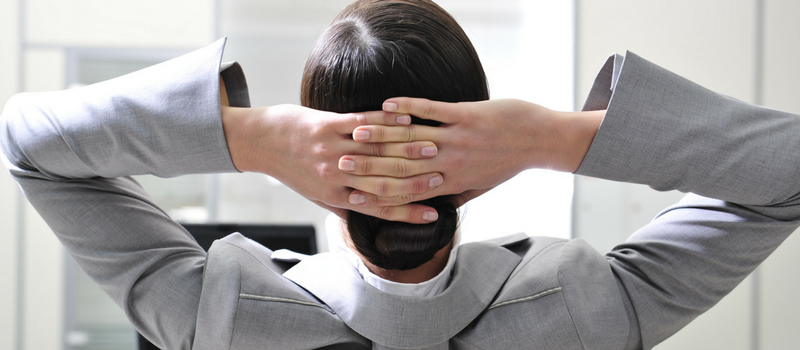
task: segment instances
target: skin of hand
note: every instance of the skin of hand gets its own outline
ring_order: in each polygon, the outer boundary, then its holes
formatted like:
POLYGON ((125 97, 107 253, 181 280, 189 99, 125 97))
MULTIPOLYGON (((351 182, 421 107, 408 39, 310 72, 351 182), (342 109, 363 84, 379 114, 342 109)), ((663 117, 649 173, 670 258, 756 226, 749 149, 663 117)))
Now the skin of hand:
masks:
POLYGON ((366 125, 399 126, 410 124, 410 116, 382 111, 353 114, 338 114, 318 111, 294 105, 283 105, 259 108, 229 108, 224 83, 220 82, 220 97, 223 128, 234 165, 239 171, 263 173, 272 176, 315 203, 343 217, 348 209, 389 220, 423 224, 438 219, 436 211, 430 207, 414 204, 395 206, 368 206, 351 204, 348 199, 353 189, 381 196, 391 197, 425 193, 443 182, 440 173, 414 174, 407 177, 359 176, 339 171, 340 157, 347 154, 390 157, 404 162, 433 157, 436 153, 436 146, 430 141, 367 144, 354 141, 351 135, 356 127, 366 125))
POLYGON ((414 98, 393 98, 384 103, 384 111, 407 114, 443 122, 440 127, 432 127, 419 125, 399 126, 376 125, 360 126, 352 132, 358 142, 379 143, 430 141, 437 145, 438 155, 434 158, 416 161, 359 155, 343 156, 339 163, 348 162, 356 165, 342 170, 351 174, 370 176, 409 176, 438 172, 444 176, 444 184, 429 192, 395 196, 381 196, 361 191, 353 191, 350 196, 351 203, 369 206, 398 205, 445 194, 460 194, 458 204, 463 204, 527 169, 542 168, 568 172, 575 172, 583 160, 605 115, 605 111, 559 112, 528 102, 517 100, 496 100, 476 102, 446 103, 414 98))

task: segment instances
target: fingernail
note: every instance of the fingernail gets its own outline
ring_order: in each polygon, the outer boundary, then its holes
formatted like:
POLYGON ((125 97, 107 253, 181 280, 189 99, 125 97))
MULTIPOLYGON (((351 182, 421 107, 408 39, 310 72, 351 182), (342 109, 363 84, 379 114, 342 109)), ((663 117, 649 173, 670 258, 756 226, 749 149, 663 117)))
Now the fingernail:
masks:
POLYGON ((349 197, 349 201, 351 204, 358 205, 366 203, 366 197, 362 194, 351 194, 349 197))
POLYGON ((396 103, 392 102, 387 102, 383 104, 383 110, 385 111, 392 112, 398 110, 398 106, 396 103))
POLYGON ((411 117, 407 115, 403 115, 405 116, 399 116, 396 118, 396 122, 399 124, 404 125, 409 125, 411 122, 411 117))
POLYGON ((440 176, 435 176, 429 180, 429 188, 433 188, 442 184, 443 182, 443 178, 440 176))
POLYGON ((430 222, 435 221, 438 219, 438 213, 435 211, 425 211, 422 216, 423 220, 430 222))
POLYGON ((430 147, 423 147, 421 150, 421 155, 427 157, 431 157, 436 155, 437 153, 437 149, 436 147, 432 147, 428 146, 430 147))
POLYGON ((339 165, 339 169, 343 171, 355 171, 356 167, 356 163, 352 160, 344 159, 340 159, 339 165))
POLYGON ((353 136, 354 140, 359 141, 364 141, 369 140, 370 136, 370 132, 367 130, 358 130, 354 131, 353 136))

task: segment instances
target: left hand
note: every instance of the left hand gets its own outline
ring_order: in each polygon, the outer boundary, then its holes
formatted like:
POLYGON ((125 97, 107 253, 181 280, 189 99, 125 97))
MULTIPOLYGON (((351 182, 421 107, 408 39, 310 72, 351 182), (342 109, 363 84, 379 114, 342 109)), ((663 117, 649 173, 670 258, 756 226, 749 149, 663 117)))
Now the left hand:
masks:
POLYGON ((378 111, 365 113, 341 114, 318 111, 294 105, 280 105, 263 108, 240 108, 222 107, 223 124, 226 138, 234 165, 238 170, 267 174, 275 178, 310 200, 342 217, 347 209, 389 220, 416 223, 427 223, 436 220, 438 216, 433 208, 415 204, 400 204, 365 205, 351 204, 350 195, 353 189, 381 197, 405 197, 428 192, 442 183, 442 175, 436 172, 403 174, 402 168, 406 165, 435 155, 435 145, 429 141, 418 141, 399 143, 366 144, 353 141, 351 134, 356 127, 367 125, 400 126, 411 123, 408 115, 378 111), (376 176, 360 176, 339 171, 340 166, 346 168, 351 164, 339 160, 344 154, 389 157, 397 162, 388 161, 384 166, 395 166, 399 171, 399 176, 392 177, 376 176))

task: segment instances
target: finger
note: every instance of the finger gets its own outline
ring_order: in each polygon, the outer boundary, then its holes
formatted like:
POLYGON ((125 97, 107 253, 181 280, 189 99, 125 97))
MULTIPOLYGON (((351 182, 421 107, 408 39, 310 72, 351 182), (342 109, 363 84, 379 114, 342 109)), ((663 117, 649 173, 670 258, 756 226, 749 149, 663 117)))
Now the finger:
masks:
MULTIPOLYGON (((380 196, 370 193, 358 190, 353 190, 349 196, 349 202, 353 205, 373 207, 393 206, 397 206, 428 199, 439 196, 450 195, 454 192, 446 186, 439 186, 429 191, 424 193, 400 195, 396 196, 380 196)), ((458 195, 461 198, 456 198, 455 204, 459 206, 487 191, 488 190, 480 190, 468 191, 458 195)))
POLYGON ((352 132, 354 140, 360 142, 402 142, 425 141, 431 141, 436 142, 442 131, 437 129, 439 128, 421 125, 399 126, 387 126, 372 125, 368 126, 360 126, 356 128, 352 132))
POLYGON ((354 143, 353 151, 353 155, 358 155, 380 157, 392 157, 410 159, 423 159, 432 158, 438 154, 438 148, 434 143, 427 141, 420 141, 408 143, 354 143))
POLYGON ((437 173, 414 176, 400 179, 396 178, 379 176, 364 176, 348 175, 347 186, 359 190, 377 195, 383 197, 406 196, 414 194, 418 194, 427 192, 441 185, 443 181, 441 174, 437 173))
POLYGON ((386 100, 383 105, 383 110, 389 112, 413 115, 425 119, 435 120, 446 124, 457 123, 460 119, 460 114, 454 103, 448 103, 435 101, 419 98, 410 98, 403 97, 399 98, 394 98, 386 100))
MULTIPOLYGON (((424 200, 435 197, 445 195, 450 195, 444 185, 429 192, 424 193, 390 197, 383 197, 357 190, 353 190, 349 196, 349 200, 350 204, 354 205, 370 207, 397 206, 424 200)), ((493 188, 478 189, 466 191, 459 194, 452 194, 454 204, 457 208, 493 189, 493 188)))
POLYGON ((438 220, 438 214, 434 208, 420 204, 408 204, 393 206, 385 206, 351 205, 346 208, 341 208, 330 206, 318 201, 313 201, 317 204, 333 212, 341 218, 347 218, 347 210, 352 210, 363 214, 372 216, 391 221, 395 221, 419 224, 423 224, 432 222, 438 220))
POLYGON ((427 199, 431 197, 428 193, 422 194, 416 194, 388 197, 383 197, 357 190, 353 190, 349 197, 350 204, 368 207, 374 207, 397 206, 403 205, 427 199))
POLYGON ((409 115, 400 114, 381 111, 373 111, 371 112, 340 114, 334 114, 328 120, 332 128, 339 134, 350 134, 353 130, 359 126, 370 125, 401 126, 408 125, 412 122, 409 115))
POLYGON ((419 224, 429 223, 438 220, 438 213, 433 208, 419 204, 406 204, 408 205, 396 206, 372 207, 360 207, 352 210, 358 211, 363 214, 369 215, 391 221, 398 221, 419 224))
POLYGON ((418 160, 410 160, 402 158, 373 157, 367 156, 348 156, 341 157, 338 165, 341 170, 354 175, 362 175, 385 176, 397 178, 404 178, 417 175, 434 172, 432 163, 418 160))
MULTIPOLYGON (((363 214, 379 217, 391 221, 399 221, 418 224, 428 223, 437 220, 438 215, 435 209, 421 204, 411 204, 396 207, 391 209, 387 209, 378 207, 364 206, 350 208, 363 214)), ((347 218, 347 209, 330 206, 318 201, 312 201, 316 204, 325 209, 329 210, 341 218, 347 218)))

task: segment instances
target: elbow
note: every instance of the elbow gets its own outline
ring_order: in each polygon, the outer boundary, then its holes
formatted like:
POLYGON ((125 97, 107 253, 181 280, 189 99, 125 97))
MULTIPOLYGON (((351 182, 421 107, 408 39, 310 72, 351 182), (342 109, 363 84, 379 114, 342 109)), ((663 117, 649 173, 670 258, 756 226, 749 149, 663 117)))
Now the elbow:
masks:
POLYGON ((22 111, 21 106, 23 98, 21 94, 17 94, 7 101, 0 116, 0 149, 2 149, 3 163, 9 168, 22 166, 24 162, 24 154, 19 145, 19 136, 24 133, 17 129, 20 123, 22 111))
POLYGON ((36 132, 34 128, 41 123, 41 118, 36 114, 39 110, 31 93, 19 93, 7 101, 0 116, 0 157, 6 167, 15 177, 33 172, 39 172, 30 157, 33 148, 37 147, 42 141, 35 138, 36 132))

